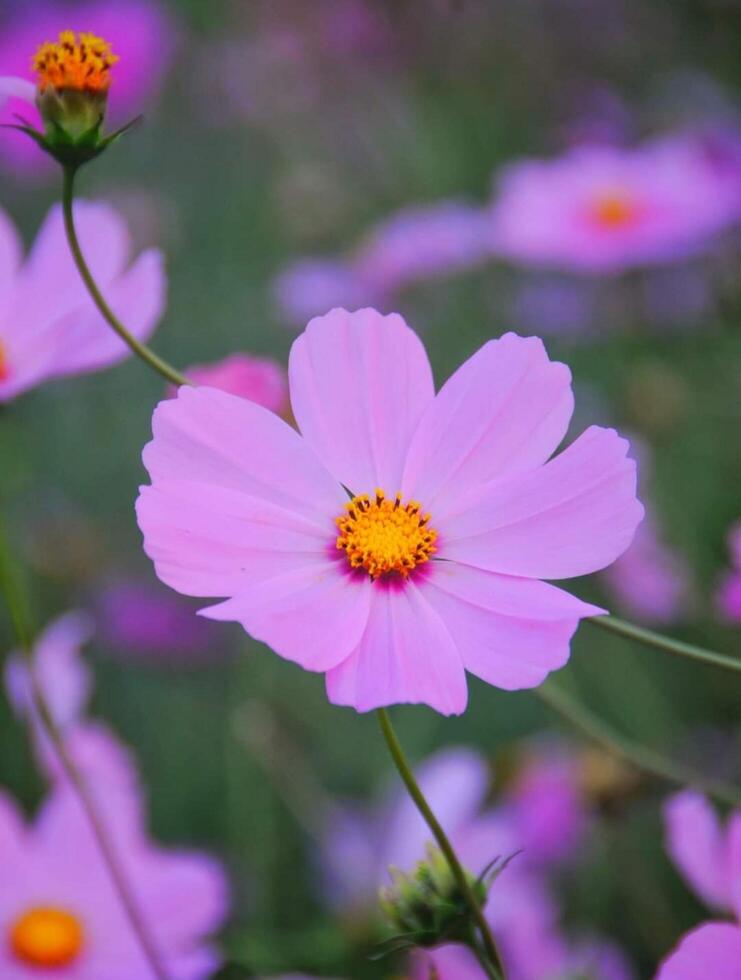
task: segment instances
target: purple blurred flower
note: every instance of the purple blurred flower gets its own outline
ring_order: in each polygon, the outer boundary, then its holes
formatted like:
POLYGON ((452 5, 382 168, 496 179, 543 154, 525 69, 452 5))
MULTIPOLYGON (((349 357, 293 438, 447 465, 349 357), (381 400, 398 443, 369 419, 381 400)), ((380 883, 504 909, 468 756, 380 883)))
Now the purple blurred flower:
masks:
MULTIPOLYGON (((34 53, 43 41, 56 39, 61 30, 90 31, 108 40, 121 60, 115 66, 109 102, 109 116, 113 127, 144 111, 158 93, 163 78, 169 68, 176 41, 176 30, 164 5, 157 0, 89 0, 69 5, 49 0, 20 5, 15 13, 5 15, 0 24, 0 75, 14 75, 31 79, 30 66, 34 53)), ((0 133, 0 163, 24 178, 51 171, 48 159, 26 136, 3 129, 0 133)), ((15 121, 12 114, 17 111, 37 127, 41 124, 36 108, 12 99, 0 115, 0 122, 15 121)))
POLYGON ((643 622, 653 625, 664 625, 680 621, 688 614, 693 594, 692 578, 689 566, 683 556, 665 543, 660 537, 649 509, 629 548, 609 569, 604 570, 602 576, 622 608, 643 622))
POLYGON ((607 146, 580 147, 553 161, 527 160, 509 166, 501 173, 491 213, 491 248, 498 255, 519 263, 590 274, 614 274, 636 266, 673 262, 701 252, 716 234, 728 228, 738 217, 738 188, 731 187, 698 151, 697 141, 682 135, 660 139, 629 151, 607 146))
MULTIPOLYGON (((66 243, 60 207, 51 208, 25 261, 17 232, 7 216, 0 211, 0 403, 7 402, 46 380, 100 370, 121 361, 132 353, 98 314, 78 274, 66 243)), ((145 251, 129 266, 130 246, 128 231, 118 212, 99 202, 77 201, 75 209, 79 237, 95 278, 110 302, 135 336, 144 341, 153 331, 164 309, 166 284, 161 255, 155 248, 145 251)))
POLYGON ((741 523, 736 523, 728 532, 728 545, 731 557, 732 568, 721 579, 716 595, 716 607, 721 617, 727 622, 734 625, 741 624, 741 523))
MULTIPOLYGON (((285 414, 289 406, 287 374, 284 368, 275 360, 241 353, 235 353, 220 361, 207 364, 194 365, 186 369, 185 375, 198 384, 216 388, 250 400, 278 414, 285 414)), ((174 389, 169 394, 174 395, 174 389)))
MULTIPOLYGON (((83 980, 150 980, 151 970, 132 931, 77 796, 64 784, 55 785, 32 823, 27 827, 10 797, 0 793, 0 877, 13 885, 0 891, 0 973, 4 980, 30 980, 40 975, 83 980)), ((132 787, 125 793, 120 786, 117 794, 99 794, 97 800, 111 838, 173 980, 204 980, 219 964, 219 955, 206 937, 222 925, 228 904, 225 876, 217 864, 201 854, 161 850, 146 838, 141 797, 132 787)))
POLYGON ((735 809, 724 828, 707 799, 692 791, 683 791, 670 798, 664 808, 668 852, 688 883, 705 903, 717 910, 731 913, 737 919, 734 924, 712 922, 704 924, 687 934, 660 967, 655 980, 736 980, 741 959, 741 811, 735 809))
POLYGON ((195 609, 188 601, 160 588, 158 584, 136 579, 129 579, 111 583, 99 595, 97 605, 97 620, 103 642, 122 655, 167 658, 179 661, 183 659, 204 659, 213 655, 215 634, 213 625, 195 614, 195 609))
POLYGON ((443 201, 433 205, 409 207, 378 223, 362 240, 353 252, 341 260, 303 259, 284 270, 275 281, 274 291, 283 316, 292 323, 299 324, 336 306, 343 306, 350 309, 368 305, 384 308, 397 293, 415 283, 472 268, 486 259, 488 254, 487 234, 488 218, 482 209, 456 201, 443 201))

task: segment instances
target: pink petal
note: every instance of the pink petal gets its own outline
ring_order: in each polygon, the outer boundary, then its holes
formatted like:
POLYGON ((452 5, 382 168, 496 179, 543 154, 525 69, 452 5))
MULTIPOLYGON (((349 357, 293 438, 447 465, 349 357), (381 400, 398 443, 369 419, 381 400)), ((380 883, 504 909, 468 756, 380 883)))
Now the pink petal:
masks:
POLYGON ((238 621, 250 635, 269 646, 277 653, 309 670, 324 671, 337 666, 358 646, 368 621, 372 586, 369 578, 350 575, 344 562, 323 560, 312 564, 299 566, 255 585, 246 593, 216 606, 200 611, 206 618, 225 621, 238 621))
POLYGON ((20 238, 14 224, 6 213, 0 209, 0 312, 4 309, 8 299, 8 295, 20 264, 22 253, 22 247, 20 238))
POLYGON ((461 713, 465 709, 467 698, 466 680, 460 656, 442 621, 414 583, 410 581, 396 589, 375 582, 367 628, 357 649, 342 663, 326 674, 328 699, 335 704, 354 706, 359 712, 399 703, 425 703, 446 715, 461 713))
POLYGON ((289 380, 293 410, 302 434, 336 479, 357 495, 380 487, 391 495, 400 489, 403 465, 411 437, 422 413, 434 396, 431 370, 422 344, 397 313, 384 317, 371 308, 352 313, 339 309, 311 321, 292 347, 289 363, 289 380))
POLYGON ((426 509, 442 508, 475 485, 529 470, 544 463, 556 449, 565 435, 573 410, 570 372, 565 365, 550 361, 541 341, 536 338, 523 338, 511 333, 486 344, 453 374, 427 409, 413 438, 404 471, 403 488, 405 495, 422 501, 426 509))
MULTIPOLYGON (((50 209, 35 239, 19 280, 14 306, 20 319, 18 327, 28 330, 29 325, 35 328, 79 306, 92 307, 92 302, 76 268, 67 243, 61 207, 57 205, 50 209)), ((75 222, 82 250, 96 280, 104 291, 125 267, 130 251, 129 235, 123 218, 111 207, 103 203, 78 200, 75 204, 75 222)))
POLYGON ((687 934, 660 967, 654 980, 739 980, 741 960, 741 926, 722 923, 708 923, 687 934))
POLYGON ((222 597, 243 596, 258 584, 276 576, 332 564, 328 556, 333 541, 331 523, 317 524, 312 515, 306 517, 295 511, 214 483, 159 479, 150 487, 142 487, 137 506, 138 522, 144 536, 145 551, 154 562, 158 577, 169 586, 186 595, 222 597))
POLYGON ((727 832, 728 863, 732 906, 737 919, 741 924, 741 811, 735 810, 730 814, 727 832))
POLYGON ((712 806, 707 799, 698 793, 688 790, 673 795, 666 803, 663 810, 666 838, 666 849, 672 860, 690 885, 707 906, 724 911, 730 904, 727 860, 724 837, 720 822, 712 806))
POLYGON ((549 672, 563 666, 569 657, 571 638, 577 627, 580 616, 593 614, 600 611, 551 586, 527 580, 513 580, 451 562, 433 562, 431 571, 422 586, 425 596, 443 621, 457 647, 466 669, 489 683, 506 690, 529 688, 539 685, 549 672), (532 604, 528 615, 528 598, 532 604))
POLYGON ((644 511, 636 497, 636 464, 626 457, 628 443, 613 430, 591 427, 562 453, 538 469, 491 484, 458 504, 458 512, 437 525, 442 537, 439 556, 504 574, 543 578, 565 578, 585 574, 607 566, 627 548, 644 511))
POLYGON ((35 103, 36 91, 35 85, 31 82, 21 77, 9 76, 0 76, 0 108, 2 108, 7 100, 11 98, 17 98, 27 102, 32 105, 35 103))
POLYGON ((163 479, 178 480, 239 491, 300 515, 327 529, 327 541, 332 545, 334 537, 333 517, 341 512, 347 500, 346 495, 297 433, 277 416, 252 402, 215 389, 182 387, 177 398, 163 401, 157 406, 153 418, 153 440, 144 448, 143 459, 154 484, 163 479))
MULTIPOLYGON (((55 376, 92 371, 111 365, 131 355, 130 349, 95 309, 78 309, 57 320, 48 332, 49 342, 54 344, 56 351, 51 367, 55 376)), ((133 336, 145 342, 152 333, 164 310, 165 304, 166 278, 163 267, 163 257, 157 250, 151 250, 142 254, 130 269, 106 290, 106 298, 111 308, 133 336)))

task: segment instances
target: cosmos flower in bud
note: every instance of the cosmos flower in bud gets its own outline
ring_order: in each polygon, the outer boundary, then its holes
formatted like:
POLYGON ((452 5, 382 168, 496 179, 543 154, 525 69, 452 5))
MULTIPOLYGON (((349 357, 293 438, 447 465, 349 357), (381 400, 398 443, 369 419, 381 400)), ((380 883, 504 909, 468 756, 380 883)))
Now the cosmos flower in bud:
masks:
MULTIPOLYGON (((393 885, 381 890, 379 898, 382 911, 391 927, 399 933, 388 942, 393 950, 409 945, 429 948, 446 941, 468 941, 472 931, 471 912, 446 859, 438 848, 429 843, 426 850, 426 859, 418 862, 410 873, 405 873, 396 868, 389 869, 393 885)), ((472 891, 482 908, 486 902, 488 888, 484 877, 475 878, 471 873, 466 871, 472 891)))
MULTIPOLYGON (((107 41, 91 33, 67 31, 60 32, 58 42, 43 42, 33 58, 32 67, 36 75, 35 103, 43 120, 44 132, 39 131, 23 120, 13 127, 25 133, 63 166, 76 168, 99 155, 133 123, 105 137, 102 132, 111 80, 111 69, 118 60, 107 41)), ((22 79, 0 79, 0 93, 8 97, 24 93, 18 87, 22 79)))

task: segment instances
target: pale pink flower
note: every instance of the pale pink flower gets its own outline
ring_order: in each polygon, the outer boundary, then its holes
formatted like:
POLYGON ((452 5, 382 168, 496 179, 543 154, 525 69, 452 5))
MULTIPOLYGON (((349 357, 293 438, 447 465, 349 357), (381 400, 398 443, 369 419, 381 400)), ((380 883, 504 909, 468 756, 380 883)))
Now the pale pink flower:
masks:
POLYGON ((689 884, 706 904, 717 910, 732 913, 735 923, 713 922, 704 924, 684 936, 676 948, 661 965, 655 980, 737 980, 741 958, 741 811, 734 811, 723 828, 708 800, 693 791, 684 791, 669 799, 664 810, 668 852, 689 884))
MULTIPOLYGON (((109 101, 108 114, 113 128, 148 109, 156 96, 171 62, 177 38, 177 32, 165 5, 156 0, 84 0, 70 4, 45 0, 35 0, 34 4, 19 4, 15 14, 7 14, 0 22, 0 76, 13 76, 25 85, 4 93, 12 98, 4 111, 0 112, 0 122, 16 122, 13 113, 19 113, 38 129, 42 123, 33 102, 32 57, 42 42, 56 39, 62 30, 89 31, 107 39, 120 59, 115 66, 109 101)), ((23 178, 55 173, 52 162, 26 135, 0 129, 0 164, 23 178)), ((4 87, 0 78, 0 107, 4 87)))
MULTIPOLYGON (((103 369, 124 359, 131 353, 97 311, 75 267, 66 242, 61 211, 58 205, 49 212, 27 257, 23 260, 20 240, 9 218, 0 211, 0 403, 6 402, 44 381, 103 369)), ((164 309, 166 281, 160 252, 150 248, 130 264, 129 234, 120 216, 105 204, 81 201, 74 206, 79 235, 90 268, 112 308, 139 339, 144 340, 152 333, 164 309)))
POLYGON ((358 276, 351 261, 326 258, 303 258, 285 268, 275 279, 272 285, 273 297, 282 318, 290 325, 303 325, 309 320, 336 306, 351 308, 358 308, 368 304, 381 305, 373 287, 358 276))
POLYGON ((146 550, 163 582, 186 594, 229 598, 202 611, 209 618, 240 622, 251 635, 307 669, 325 673, 329 700, 363 711, 398 702, 425 703, 448 715, 464 711, 467 699, 466 670, 506 690, 533 687, 568 660, 570 640, 580 619, 602 611, 539 579, 575 577, 606 566, 627 548, 643 513, 635 493, 635 464, 626 456, 628 444, 612 430, 591 427, 555 459, 547 461, 565 435, 573 407, 569 370, 548 359, 541 341, 510 334, 488 343, 455 373, 436 396, 424 347, 399 316, 337 310, 313 321, 293 345, 288 369, 292 408, 302 435, 256 404, 210 388, 181 388, 176 399, 160 403, 153 418, 154 438, 143 454, 153 485, 142 488, 137 510, 146 550))
MULTIPOLYGON (((194 365, 186 369, 185 373, 188 378, 200 385, 216 388, 252 401, 278 414, 284 413, 288 407, 288 385, 285 369, 274 359, 238 353, 214 363, 194 365)), ((174 396, 176 392, 172 388, 170 393, 174 396)))
POLYGON ((713 237, 730 226, 738 218, 738 189, 722 178, 697 149, 696 141, 680 136, 655 141, 630 150, 609 146, 578 147, 556 160, 528 160, 509 165, 499 178, 491 214, 491 247, 496 254, 519 263, 591 274, 616 274, 631 267, 676 261, 691 256, 706 247, 713 237))
MULTIPOLYGON (((50 793, 33 822, 27 826, 8 795, 0 794, 0 879, 11 886, 0 889, 0 975, 7 980, 149 980, 153 976, 125 914, 86 817, 73 791, 59 784, 50 793)), ((172 980, 205 980, 217 966, 220 958, 207 937, 223 924, 227 909, 227 890, 223 870, 212 860, 202 854, 162 850, 147 839, 139 798, 135 793, 123 800, 120 794, 98 796, 109 834, 172 980)))

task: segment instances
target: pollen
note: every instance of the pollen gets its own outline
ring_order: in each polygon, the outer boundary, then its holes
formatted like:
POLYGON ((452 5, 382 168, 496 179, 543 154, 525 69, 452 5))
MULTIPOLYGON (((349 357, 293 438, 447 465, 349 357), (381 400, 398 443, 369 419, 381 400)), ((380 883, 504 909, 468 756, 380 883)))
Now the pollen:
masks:
POLYGON ((596 197, 592 203, 591 213, 597 224, 607 229, 620 229, 633 224, 640 211, 639 204, 628 194, 621 190, 605 191, 596 197))
POLYGON ((337 548, 345 551, 350 566, 354 569, 364 569, 374 580, 386 576, 398 575, 405 580, 418 565, 426 563, 436 551, 437 532, 429 525, 430 515, 423 512, 420 504, 413 500, 403 503, 401 492, 392 498, 387 498, 382 490, 376 489, 374 498, 366 494, 353 497, 336 521, 339 531, 336 543, 337 548))
POLYGON ((78 957, 83 949, 84 941, 83 929, 78 919, 71 913, 61 908, 50 906, 39 906, 26 911, 12 926, 9 938, 11 951, 19 962, 32 967, 45 968, 61 968, 72 964, 78 957))
POLYGON ((110 85, 110 69, 119 59, 114 55, 108 42, 91 33, 81 33, 77 35, 72 31, 62 31, 57 42, 45 42, 38 50, 33 60, 32 66, 38 77, 39 92, 43 93, 49 86, 55 90, 72 90, 93 93, 106 93, 110 85))
POLYGON ((0 340, 0 382, 7 380, 10 374, 5 348, 0 340))

